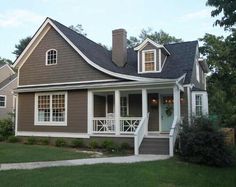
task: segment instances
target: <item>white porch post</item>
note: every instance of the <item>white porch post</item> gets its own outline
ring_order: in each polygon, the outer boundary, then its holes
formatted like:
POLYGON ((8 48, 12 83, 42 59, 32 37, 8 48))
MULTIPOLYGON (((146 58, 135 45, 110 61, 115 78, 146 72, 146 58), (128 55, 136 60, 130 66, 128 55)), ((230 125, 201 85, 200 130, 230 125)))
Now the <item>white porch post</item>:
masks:
POLYGON ((179 121, 181 116, 180 115, 180 90, 176 85, 173 89, 173 93, 174 105, 174 118, 175 116, 177 117, 177 121, 179 121))
MULTIPOLYGON (((145 117, 147 115, 148 111, 148 102, 147 95, 147 91, 144 87, 142 90, 142 117, 145 117)), ((148 133, 148 123, 145 128, 145 135, 149 134, 148 133)))
POLYGON ((87 110, 88 114, 88 124, 87 131, 88 129, 88 134, 92 134, 93 130, 93 125, 94 109, 94 95, 92 91, 88 91, 88 106, 87 108, 88 112, 87 110))
POLYGON ((120 92, 119 90, 115 90, 115 134, 118 135, 120 134, 120 92))

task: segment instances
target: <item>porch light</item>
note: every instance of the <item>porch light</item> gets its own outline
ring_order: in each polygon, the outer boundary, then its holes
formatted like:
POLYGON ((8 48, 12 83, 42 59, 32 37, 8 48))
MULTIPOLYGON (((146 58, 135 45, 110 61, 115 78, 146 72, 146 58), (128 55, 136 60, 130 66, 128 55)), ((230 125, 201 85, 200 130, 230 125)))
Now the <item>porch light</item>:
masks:
POLYGON ((158 104, 158 100, 156 99, 152 99, 151 102, 151 106, 157 106, 158 104))

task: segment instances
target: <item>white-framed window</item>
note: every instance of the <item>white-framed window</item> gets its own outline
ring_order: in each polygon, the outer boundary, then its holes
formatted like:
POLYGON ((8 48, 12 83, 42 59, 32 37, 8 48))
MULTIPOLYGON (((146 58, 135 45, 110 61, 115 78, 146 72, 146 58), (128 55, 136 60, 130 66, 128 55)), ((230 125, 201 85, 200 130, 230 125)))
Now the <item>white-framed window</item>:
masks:
POLYGON ((6 96, 4 95, 0 95, 0 108, 6 108, 6 96))
POLYGON ((142 53, 142 60, 143 72, 155 72, 160 70, 157 70, 156 65, 156 50, 154 49, 150 49, 152 50, 143 50, 142 53))
POLYGON ((196 78, 199 83, 200 81, 200 77, 199 68, 199 64, 197 60, 196 62, 196 78))
POLYGON ((203 109, 202 96, 203 98, 202 94, 196 94, 195 97, 195 107, 196 115, 197 117, 202 116, 203 112, 202 114, 203 109))
POLYGON ((57 64, 57 54, 58 56, 57 51, 56 49, 49 49, 46 53, 46 65, 53 65, 57 64))
POLYGON ((35 94, 35 125, 47 125, 58 126, 56 125, 62 126, 66 126, 67 124, 67 93, 65 92, 57 92, 53 93, 41 93, 35 94))
POLYGON ((120 113, 121 117, 124 117, 128 116, 128 97, 126 96, 121 96, 120 101, 120 113))
POLYGON ((203 91, 196 91, 192 92, 192 108, 193 116, 199 117, 203 115, 208 115, 208 97, 207 92, 203 91))

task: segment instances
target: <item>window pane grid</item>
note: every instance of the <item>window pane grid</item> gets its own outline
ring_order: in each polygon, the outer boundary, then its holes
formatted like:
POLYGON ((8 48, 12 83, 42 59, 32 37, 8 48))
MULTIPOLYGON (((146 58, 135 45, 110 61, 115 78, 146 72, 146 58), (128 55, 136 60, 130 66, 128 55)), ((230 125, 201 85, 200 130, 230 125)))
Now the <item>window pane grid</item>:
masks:
POLYGON ((1 96, 0 97, 0 107, 5 107, 5 97, 1 96))
POLYGON ((46 121, 50 121, 50 95, 46 95, 42 96, 38 96, 38 121, 42 121, 40 122, 46 121))
POLYGON ((58 63, 57 62, 57 51, 55 50, 51 50, 47 52, 47 65, 50 65, 58 63))
POLYGON ((202 95, 196 95, 195 98, 196 114, 196 116, 201 116, 202 114, 202 95))
POLYGON ((122 117, 124 117, 128 115, 128 101, 127 97, 121 97, 120 102, 120 112, 122 117))
POLYGON ((145 68, 144 66, 145 70, 146 71, 154 71, 155 69, 155 65, 154 52, 152 51, 148 52, 145 52, 144 55, 144 62, 145 68))
POLYGON ((65 120, 65 95, 61 94, 59 95, 53 95, 52 98, 52 111, 53 109, 52 117, 52 121, 60 122, 64 122, 65 120))

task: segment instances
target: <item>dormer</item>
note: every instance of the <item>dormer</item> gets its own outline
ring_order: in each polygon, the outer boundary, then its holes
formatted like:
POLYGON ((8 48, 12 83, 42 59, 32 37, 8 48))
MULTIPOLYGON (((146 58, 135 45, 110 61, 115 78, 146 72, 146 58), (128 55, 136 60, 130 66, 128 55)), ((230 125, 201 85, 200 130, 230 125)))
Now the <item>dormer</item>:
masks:
POLYGON ((167 58, 170 54, 168 50, 162 45, 156 43, 148 38, 141 43, 141 44, 135 48, 134 49, 136 52, 137 50, 138 68, 138 73, 160 73, 162 70, 164 66, 165 62, 167 58))

